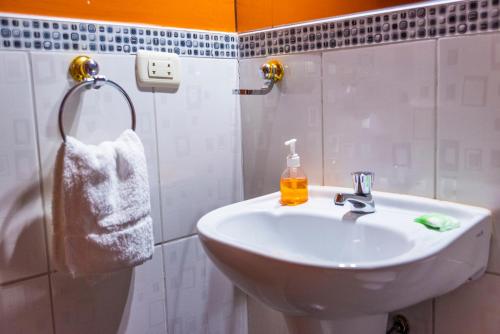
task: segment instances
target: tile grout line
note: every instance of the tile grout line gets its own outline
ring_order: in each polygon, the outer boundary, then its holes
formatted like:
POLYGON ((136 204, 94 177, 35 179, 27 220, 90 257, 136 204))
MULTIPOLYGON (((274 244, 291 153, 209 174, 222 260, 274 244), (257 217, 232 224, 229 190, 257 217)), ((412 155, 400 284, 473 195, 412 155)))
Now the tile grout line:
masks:
POLYGON ((41 273, 24 277, 18 279, 12 280, 2 283, 0 283, 0 287, 7 287, 11 285, 26 281, 38 278, 45 276, 47 276, 52 272, 44 272, 42 273, 41 273))
POLYGON ((433 298, 432 301, 431 305, 432 311, 432 326, 431 330, 432 334, 436 334, 436 315, 435 317, 436 309, 436 298, 433 298))
MULTIPOLYGON (((439 80, 439 39, 436 39, 434 43, 435 45, 434 58, 435 62, 434 67, 434 71, 435 75, 434 80, 434 183, 433 187, 434 193, 434 199, 437 199, 438 195, 438 157, 439 159, 438 150, 438 114, 439 110, 438 108, 439 80)), ((433 298, 432 303, 432 328, 431 330, 433 334, 436 334, 436 298, 433 298)))
MULTIPOLYGON (((59 272, 56 270, 51 270, 49 269, 48 271, 33 275, 27 276, 21 278, 0 283, 0 287, 6 286, 28 280, 40 277, 47 275, 51 275, 59 272)), ((174 242, 181 241, 194 237, 198 235, 197 233, 192 233, 187 235, 161 242, 157 243, 154 244, 155 247, 160 246, 164 246, 174 242)))
POLYGON ((163 276, 164 296, 164 304, 165 324, 165 329, 168 334, 168 325, 169 327, 168 320, 168 300, 167 295, 168 297, 167 286, 167 278, 166 261, 166 257, 163 251, 164 244, 160 244, 160 251, 162 258, 163 266, 162 270, 163 272, 163 276))
POLYGON ((154 124, 155 134, 154 138, 156 147, 155 151, 156 157, 157 172, 158 182, 159 187, 158 188, 158 195, 160 203, 159 213, 160 217, 160 228, 161 240, 164 240, 165 237, 164 232, 164 223, 162 199, 162 187, 161 176, 160 167, 161 169, 160 162, 159 137, 158 134, 159 130, 158 125, 157 98, 157 92, 155 88, 151 88, 151 92, 153 96, 153 106, 154 124))
MULTIPOLYGON (((24 281, 40 277, 46 275, 50 275, 58 273, 58 272, 59 271, 55 270, 48 269, 48 271, 28 276, 25 276, 21 278, 0 283, 0 286, 6 286, 24 281)), ((181 241, 194 237, 198 235, 197 233, 192 233, 187 235, 172 239, 166 241, 162 241, 154 244, 155 247, 160 246, 164 246, 169 244, 173 242, 181 241)))
MULTIPOLYGON (((437 179, 438 157, 438 92, 438 69, 439 63, 438 42, 439 38, 434 41, 434 141, 433 156, 434 154, 433 183, 433 198, 437 200, 437 186, 438 182, 437 179)), ((436 301, 436 298, 433 298, 431 304, 431 327, 431 333, 435 334, 436 320, 436 309, 435 305, 436 301)))
POLYGON ((47 216, 46 207, 47 203, 46 202, 43 182, 44 178, 43 177, 42 162, 40 146, 40 135, 38 129, 39 122, 37 115, 35 84, 34 76, 32 52, 28 52, 28 57, 30 69, 31 87, 32 100, 35 128, 36 146, 38 162, 38 169, 40 193, 42 205, 43 223, 47 268, 49 296, 51 311, 52 329, 53 333, 56 334, 56 328, 54 306, 53 290, 51 273, 50 252, 47 216))
POLYGON ((324 105, 325 107, 324 98, 325 97, 324 90, 324 80, 323 76, 324 62, 323 52, 319 53, 320 59, 320 91, 321 113, 321 136, 322 152, 321 150, 322 164, 321 168, 322 170, 322 185, 325 186, 325 175, 326 169, 325 160, 326 162, 325 155, 325 123, 324 125, 325 114, 324 105))
MULTIPOLYGON (((240 165, 239 172, 237 177, 240 181, 240 184, 238 188, 238 202, 245 200, 243 169, 243 128, 241 96, 234 93, 235 109, 236 113, 235 118, 235 130, 237 133, 237 144, 234 145, 239 151, 239 159, 234 160, 240 165)), ((236 86, 239 90, 240 86, 240 63, 238 59, 236 59, 236 86)))
MULTIPOLYGON (((241 95, 237 94, 235 100, 235 106, 239 114, 239 122, 238 126, 239 136, 240 161, 241 171, 240 169, 241 175, 240 173, 241 179, 241 187, 240 192, 241 200, 246 200, 245 192, 244 161, 244 156, 243 151, 244 153, 243 140, 243 113, 242 100, 241 95)), ((241 70, 240 62, 241 60, 237 58, 237 69, 236 73, 237 83, 237 89, 241 88, 241 74, 240 70, 241 70)))
POLYGON ((154 244, 154 246, 161 246, 174 242, 179 241, 193 237, 198 235, 198 233, 196 232, 195 232, 175 238, 159 242, 154 244))
POLYGON ((434 175, 433 194, 433 198, 437 200, 438 194, 438 160, 439 156, 438 151, 438 115, 438 104, 439 84, 438 80, 439 72, 439 40, 434 41, 434 61, 435 59, 434 68, 434 75, 435 73, 434 82, 434 153, 434 169, 433 173, 434 175))
POLYGON ((164 254, 163 249, 164 245, 169 242, 164 241, 164 219, 163 206, 163 200, 162 202, 163 192, 161 179, 160 164, 159 135, 159 131, 157 103, 158 93, 155 88, 152 88, 153 100, 154 106, 153 104, 155 123, 155 134, 156 146, 157 164, 158 168, 157 172, 159 187, 160 212, 161 228, 161 238, 163 241, 154 244, 154 247, 159 246, 162 259, 163 266, 162 270, 163 274, 164 298, 165 329, 168 333, 168 319, 167 286, 166 263, 166 258, 164 254))
MULTIPOLYGON (((245 200, 245 191, 244 172, 243 165, 244 167, 243 146, 243 120, 241 99, 241 95, 236 95, 235 100, 235 107, 239 116, 239 122, 238 126, 239 138, 240 160, 240 170, 241 182, 240 195, 241 200, 245 200)), ((249 332, 249 321, 250 317, 248 305, 248 294, 244 293, 245 304, 246 328, 246 334, 250 333, 249 332)), ((240 64, 240 59, 236 58, 237 65, 236 69, 237 89, 241 88, 240 81, 241 81, 240 64)))

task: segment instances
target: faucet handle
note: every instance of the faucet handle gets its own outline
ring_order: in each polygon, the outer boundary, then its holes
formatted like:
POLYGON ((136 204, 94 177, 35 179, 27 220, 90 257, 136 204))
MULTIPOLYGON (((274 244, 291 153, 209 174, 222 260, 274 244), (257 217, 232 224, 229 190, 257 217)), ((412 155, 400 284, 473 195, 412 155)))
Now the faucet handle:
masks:
POLYGON ((365 171, 357 171, 359 172, 355 172, 351 173, 352 177, 354 191, 356 195, 362 195, 366 196, 371 194, 371 190, 373 185, 374 178, 374 174, 373 172, 365 171))

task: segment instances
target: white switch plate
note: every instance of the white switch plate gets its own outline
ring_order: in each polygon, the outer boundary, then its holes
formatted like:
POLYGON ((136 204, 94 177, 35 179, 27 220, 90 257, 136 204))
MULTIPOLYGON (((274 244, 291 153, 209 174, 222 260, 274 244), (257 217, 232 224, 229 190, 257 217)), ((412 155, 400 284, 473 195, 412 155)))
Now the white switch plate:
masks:
POLYGON ((150 51, 138 50, 136 57, 136 73, 137 81, 140 87, 152 87, 165 88, 175 90, 179 87, 181 79, 181 74, 180 59, 178 55, 173 53, 156 52, 150 51))

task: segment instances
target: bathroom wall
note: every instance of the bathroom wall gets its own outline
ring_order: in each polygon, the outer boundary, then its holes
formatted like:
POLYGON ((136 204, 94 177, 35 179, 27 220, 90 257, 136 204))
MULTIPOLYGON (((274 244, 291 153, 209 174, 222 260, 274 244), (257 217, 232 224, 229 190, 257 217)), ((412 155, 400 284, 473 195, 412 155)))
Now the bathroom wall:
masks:
POLYGON ((235 18, 235 6, 233 0, 216 0, 206 1, 200 0, 176 1, 148 0, 143 1, 127 0, 109 0, 103 1, 81 0, 76 1, 58 0, 33 1, 28 0, 1 0, 0 5, 0 12, 14 13, 69 18, 111 21, 133 23, 142 23, 183 28, 199 29, 232 32, 236 31, 235 18))
MULTIPOLYGON (((313 184, 351 187, 350 172, 360 169, 374 171, 376 175, 374 189, 415 195, 487 207, 493 211, 495 226, 488 267, 484 276, 448 294, 396 312, 409 317, 412 333, 421 334, 492 334, 500 332, 500 236, 499 232, 500 188, 500 35, 495 19, 499 14, 495 6, 486 17, 493 17, 490 30, 486 25, 487 33, 448 37, 448 26, 444 37, 401 40, 384 45, 338 46, 317 51, 287 55, 287 43, 270 43, 273 47, 263 51, 266 57, 252 57, 250 53, 253 49, 257 54, 260 47, 242 47, 244 58, 240 60, 240 84, 242 88, 258 87, 262 82, 257 73, 257 67, 267 59, 280 59, 286 66, 285 79, 267 96, 249 96, 241 98, 245 196, 249 198, 279 189, 279 177, 285 166, 286 147, 282 144, 285 138, 298 138, 297 149, 313 184)), ((249 297, 248 303, 249 333, 288 333, 281 315, 249 297)), ((265 40, 250 38, 250 34, 241 36, 243 43, 258 42, 265 40)), ((290 34, 278 32, 270 40, 284 40, 290 34)), ((488 2, 458 2, 454 10, 458 10, 461 3, 478 6, 488 2)), ((303 44, 320 45, 303 37, 303 44)))
MULTIPOLYGON (((206 258, 195 233, 195 220, 215 207, 277 190, 286 152, 283 141, 293 136, 299 139, 297 147, 312 184, 350 186, 349 174, 354 169, 371 169, 377 174, 375 189, 444 199, 489 207, 498 215, 500 118, 500 33, 493 27, 498 0, 482 1, 490 12, 492 26, 479 36, 477 30, 450 37, 432 35, 431 16, 424 23, 428 34, 420 39, 402 32, 383 41, 344 36, 346 27, 335 27, 335 36, 318 41, 316 28, 300 33, 309 49, 298 49, 280 35, 265 37, 272 42, 268 49, 241 35, 239 67, 229 33, 196 38, 184 31, 177 36, 159 35, 156 42, 148 37, 135 45, 115 37, 130 37, 128 26, 97 29, 94 49, 91 41, 80 37, 77 43, 55 39, 56 26, 40 27, 49 37, 14 37, 14 32, 24 22, 0 21, 0 28, 10 30, 7 37, 0 33, 0 333, 247 333, 247 306, 244 297, 206 258), (59 101, 72 83, 66 73, 71 58, 80 53, 91 53, 101 65, 101 73, 123 85, 136 105, 138 117, 137 132, 145 144, 151 186, 156 251, 153 260, 131 270, 108 275, 97 280, 71 279, 51 267, 51 177, 55 152, 60 143, 56 122, 59 101), (134 74, 134 53, 140 48, 180 53, 184 74, 180 90, 174 94, 137 87, 134 74), (240 101, 230 90, 240 85, 242 88, 257 87, 262 83, 256 68, 267 58, 254 55, 268 55, 286 63, 286 78, 267 97, 242 97, 240 101), (161 37, 166 36, 173 44, 161 44, 161 37)), ((497 333, 500 327, 500 251, 498 230, 494 235, 487 274, 451 294, 399 311, 408 316, 414 334, 497 333)), ((107 86, 98 91, 87 91, 70 103, 64 126, 70 134, 90 143, 114 138, 129 125, 128 110, 122 98, 107 86)), ((248 333, 287 333, 280 315, 250 298, 248 303, 248 333)), ((399 30, 400 17, 387 19, 393 27, 395 22, 399 30)), ((151 11, 151 17, 160 17, 166 11, 151 11)), ((77 23, 78 34, 90 37, 77 23)), ((32 33, 39 30, 30 24, 25 28, 32 33)), ((477 10, 467 7, 466 15, 477 10)))
POLYGON ((311 20, 349 14, 418 2, 418 0, 375 0, 353 1, 316 0, 306 3, 302 1, 294 0, 235 0, 237 12, 237 30, 241 32, 274 27, 286 24, 291 24, 311 20))
MULTIPOLYGON (((187 47, 181 50, 182 82, 176 94, 138 88, 135 77, 135 55, 112 52, 81 52, 92 55, 100 65, 101 73, 123 86, 135 104, 137 115, 137 132, 145 146, 149 171, 155 246, 153 259, 137 267, 90 280, 83 278, 75 279, 54 270, 51 261, 52 224, 51 219, 52 177, 55 154, 61 142, 57 126, 57 114, 60 101, 74 83, 67 74, 68 64, 78 53, 68 51, 34 50, 11 50, 0 41, 0 240, 0 333, 186 333, 212 333, 243 334, 247 332, 246 297, 229 282, 212 264, 203 251, 196 235, 195 225, 198 218, 211 209, 243 199, 242 190, 239 103, 230 90, 238 86, 237 59, 214 57, 214 36, 209 35, 210 49, 203 57, 187 56, 187 47)), ((84 91, 69 102, 64 115, 64 124, 67 133, 87 143, 113 139, 130 126, 130 112, 124 100, 116 90, 107 86, 97 90, 84 91)), ((9 18, 5 29, 16 29, 17 25, 9 18)), ((80 40, 79 48, 83 49, 84 42, 80 40)))

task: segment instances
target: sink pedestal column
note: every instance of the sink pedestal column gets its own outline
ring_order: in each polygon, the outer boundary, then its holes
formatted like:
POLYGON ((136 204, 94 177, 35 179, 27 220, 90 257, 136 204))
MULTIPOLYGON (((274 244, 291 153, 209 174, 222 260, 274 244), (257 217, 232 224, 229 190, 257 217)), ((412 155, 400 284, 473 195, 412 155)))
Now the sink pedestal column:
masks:
POLYGON ((360 317, 346 319, 332 320, 322 320, 306 317, 285 316, 286 323, 290 334, 362 334, 385 334, 386 332, 388 314, 381 314, 379 315, 375 315, 360 317))

